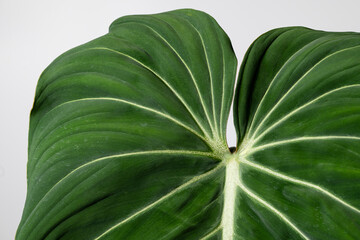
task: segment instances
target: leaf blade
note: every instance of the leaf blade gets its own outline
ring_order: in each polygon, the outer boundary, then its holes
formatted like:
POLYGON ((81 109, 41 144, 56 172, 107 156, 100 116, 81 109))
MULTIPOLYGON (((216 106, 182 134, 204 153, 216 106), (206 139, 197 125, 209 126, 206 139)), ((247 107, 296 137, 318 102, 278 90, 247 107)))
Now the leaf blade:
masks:
MULTIPOLYGON (((244 62, 241 74, 243 79, 238 86, 237 93, 247 91, 246 99, 240 96, 234 110, 237 116, 246 109, 250 109, 247 114, 235 118, 244 129, 238 129, 240 138, 238 140, 240 168, 244 191, 269 204, 268 209, 274 208, 287 218, 281 222, 291 221, 297 228, 291 227, 304 239, 355 239, 360 221, 358 196, 359 162, 358 148, 360 144, 358 127, 359 103, 358 81, 359 67, 358 52, 360 41, 358 33, 333 33, 295 27, 294 28, 280 29, 267 33, 255 41, 248 54, 253 58, 244 62)), ((253 224, 254 229, 265 228, 262 239, 268 234, 275 238, 285 239, 294 237, 285 225, 279 225, 275 231, 271 215, 256 205, 246 203, 260 220, 261 224, 253 224)), ((254 237, 255 232, 249 234, 254 237)))
POLYGON ((147 233, 153 239, 170 239, 175 237, 193 239, 220 234, 216 229, 221 221, 222 189, 224 174, 222 159, 228 151, 225 139, 225 124, 219 125, 220 119, 226 119, 230 109, 236 63, 236 59, 227 36, 214 20, 206 14, 195 10, 182 10, 163 14, 123 17, 113 23, 108 34, 69 51, 60 56, 44 71, 39 80, 30 125, 29 138, 28 193, 23 216, 15 239, 51 239, 116 238, 137 239, 147 233), (215 86, 222 86, 224 95, 230 98, 225 100, 222 94, 214 91, 215 86), (208 51, 209 47, 218 46, 217 50, 208 51), (135 231, 136 224, 144 227, 135 231), (220 55, 224 62, 217 62, 220 55), (223 78, 212 78, 223 74, 223 78))

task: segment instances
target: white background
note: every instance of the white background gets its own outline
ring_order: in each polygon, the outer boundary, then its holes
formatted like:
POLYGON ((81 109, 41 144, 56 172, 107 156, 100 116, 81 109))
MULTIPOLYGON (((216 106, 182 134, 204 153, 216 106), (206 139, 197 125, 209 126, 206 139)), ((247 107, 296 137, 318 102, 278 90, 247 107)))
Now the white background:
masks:
MULTIPOLYGON (((144 0, 140 1, 132 0, 103 1, 67 0, 58 1, 52 0, 40 1, 0 0, 0 155, 0 240, 14 239, 16 229, 20 220, 26 194, 26 179, 27 139, 29 116, 33 101, 37 79, 46 66, 60 54, 69 49, 105 34, 111 22, 117 18, 126 15, 148 13, 155 13, 182 8, 193 8, 205 11, 214 17, 229 35, 240 63, 244 54, 251 42, 261 34, 276 27, 293 26, 306 26, 312 28, 331 31, 360 31, 359 1, 342 0, 337 1, 333 0, 266 0, 262 1, 220 0, 215 1, 205 0, 180 0, 176 2, 169 0, 144 0)), ((235 133, 230 115, 228 131, 229 146, 235 145, 235 133)))

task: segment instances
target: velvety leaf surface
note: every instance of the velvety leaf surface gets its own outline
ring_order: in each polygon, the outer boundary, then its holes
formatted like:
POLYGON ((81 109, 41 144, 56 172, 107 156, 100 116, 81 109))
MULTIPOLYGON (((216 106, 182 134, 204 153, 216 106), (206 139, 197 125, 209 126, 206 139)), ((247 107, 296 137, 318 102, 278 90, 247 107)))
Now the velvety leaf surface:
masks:
POLYGON ((35 103, 31 115, 29 140, 28 191, 26 204, 16 239, 144 239, 196 239, 205 235, 220 224, 223 200, 222 193, 225 167, 220 158, 228 153, 225 137, 226 124, 232 98, 235 78, 236 60, 228 37, 213 19, 205 13, 189 10, 171 12, 146 16, 129 16, 118 19, 111 26, 108 34, 67 52, 58 58, 44 71, 37 86, 35 103))
MULTIPOLYGON (((243 63, 234 105, 235 116, 239 138, 240 184, 240 194, 237 206, 246 205, 250 210, 248 214, 239 214, 236 224, 240 225, 245 221, 247 227, 239 227, 237 234, 242 239, 357 239, 360 234, 360 93, 360 35, 355 33, 331 33, 311 30, 305 28, 295 27, 273 30, 263 35, 252 44, 243 63), (262 229, 260 234, 256 229, 262 229)), ((244 211, 245 206, 238 211, 244 211)))
POLYGON ((22 219, 15 239, 147 239, 204 239, 242 240, 273 239, 357 239, 360 233, 360 35, 356 33, 332 33, 297 27, 275 29, 262 35, 251 45, 241 65, 234 103, 234 117, 238 138, 236 151, 231 154, 226 143, 226 125, 233 94, 237 63, 229 39, 213 18, 202 12, 186 9, 151 15, 126 16, 118 19, 111 26, 108 34, 71 50, 58 57, 42 74, 38 83, 34 105, 31 115, 29 135, 28 192, 22 219))

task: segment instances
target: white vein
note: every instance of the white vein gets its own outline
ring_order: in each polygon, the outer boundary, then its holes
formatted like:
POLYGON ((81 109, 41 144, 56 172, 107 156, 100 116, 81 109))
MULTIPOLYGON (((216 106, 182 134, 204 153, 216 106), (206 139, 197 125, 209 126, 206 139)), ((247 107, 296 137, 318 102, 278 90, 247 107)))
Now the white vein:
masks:
MULTIPOLYGON (((313 66, 299 78, 283 96, 277 102, 265 116, 261 121, 255 130, 255 131, 252 135, 253 137, 251 138, 254 138, 259 130, 260 130, 262 126, 267 119, 273 112, 282 102, 295 87, 310 73, 317 67, 327 59, 333 56, 342 52, 350 50, 356 48, 360 47, 360 46, 353 46, 355 47, 350 47, 339 50, 334 52, 335 53, 330 54, 323 58, 313 66)), ((269 90, 270 86, 269 87, 267 90, 269 90)))
POLYGON ((196 115, 192 110, 190 107, 177 91, 163 78, 158 73, 135 58, 122 52, 112 49, 104 47, 93 47, 95 48, 90 48, 86 50, 92 50, 90 49, 97 50, 104 50, 108 51, 113 52, 126 57, 132 60, 137 63, 151 72, 167 86, 175 95, 182 103, 194 119, 195 121, 207 137, 207 138, 211 139, 207 132, 202 125, 201 122, 196 115))
POLYGON ((301 110, 321 99, 333 93, 346 89, 356 87, 360 87, 360 84, 352 84, 354 85, 349 85, 340 87, 327 92, 312 100, 295 109, 277 121, 270 126, 253 140, 253 144, 263 137, 265 135, 274 128, 292 116, 301 110))
POLYGON ((218 226, 212 231, 200 239, 200 240, 204 240, 208 239, 213 236, 219 231, 220 231, 222 227, 221 226, 220 224, 219 226, 218 226))
MULTIPOLYGON (((218 157, 211 153, 198 151, 176 150, 152 150, 150 151, 144 151, 125 153, 115 155, 111 155, 95 159, 88 162, 78 167, 70 172, 62 178, 50 188, 44 196, 39 200, 37 204, 30 213, 22 226, 25 226, 26 224, 36 212, 36 211, 42 202, 46 200, 46 197, 50 195, 55 188, 60 185, 63 181, 83 168, 98 162, 115 158, 120 158, 139 155, 160 154, 158 155, 167 154, 175 154, 194 155, 205 156, 218 159, 218 157)), ((220 167, 222 165, 219 165, 219 166, 213 169, 214 170, 220 167)))
POLYGON ((213 117, 215 125, 215 130, 218 134, 218 127, 216 115, 215 108, 214 90, 213 82, 213 78, 211 70, 208 56, 204 41, 200 32, 194 27, 194 28, 198 34, 200 38, 203 49, 205 55, 206 63, 207 61, 207 66, 209 74, 210 82, 211 93, 212 101, 212 105, 213 117))
POLYGON ((240 162, 252 167, 264 173, 268 174, 277 178, 301 185, 314 189, 324 194, 334 200, 345 206, 358 213, 360 213, 360 210, 353 206, 349 204, 339 197, 338 197, 332 193, 320 186, 313 184, 309 182, 300 180, 293 177, 290 177, 286 175, 270 169, 258 164, 249 161, 245 159, 240 159, 240 162))
POLYGON ((296 142, 308 141, 321 140, 335 140, 339 139, 344 140, 360 140, 360 137, 352 136, 342 136, 334 135, 330 135, 328 136, 315 136, 301 137, 290 139, 272 142, 267 144, 260 145, 257 147, 252 147, 248 149, 243 152, 243 156, 245 157, 256 152, 269 148, 274 147, 281 145, 290 144, 296 142))
POLYGON ((203 140, 206 141, 206 139, 199 133, 192 128, 187 125, 179 120, 169 115, 152 108, 150 108, 140 104, 126 100, 118 98, 104 97, 98 97, 96 98, 86 98, 78 99, 66 102, 63 103, 57 106, 53 109, 51 111, 55 109, 64 105, 83 101, 113 101, 127 104, 144 110, 152 112, 172 121, 177 124, 181 126, 194 134, 203 140))
POLYGON ((216 129, 217 133, 219 133, 218 132, 215 115, 215 110, 214 112, 215 107, 214 100, 213 83, 212 75, 211 75, 209 63, 207 54, 205 45, 201 34, 198 30, 193 24, 192 22, 186 19, 184 19, 197 33, 201 41, 201 42, 204 52, 207 63, 208 68, 210 76, 210 83, 212 99, 212 103, 213 113, 215 124, 216 129))
POLYGON ((314 42, 314 41, 307 44, 294 53, 280 68, 273 78, 272 79, 269 84, 256 109, 254 115, 252 119, 252 122, 248 131, 251 134, 253 126, 253 122, 256 118, 262 105, 272 86, 280 74, 289 62, 290 62, 299 54, 311 44, 314 42))
POLYGON ((145 212, 155 207, 162 202, 169 198, 185 189, 195 183, 209 176, 215 172, 220 168, 223 167, 223 164, 219 164, 217 167, 201 175, 197 176, 193 178, 189 181, 185 183, 173 190, 156 201, 150 204, 138 211, 134 213, 130 216, 116 224, 108 229, 103 233, 94 239, 95 240, 101 239, 103 237, 115 229, 130 221, 145 212))
POLYGON ((241 189, 249 196, 255 200, 275 214, 279 218, 283 221, 299 234, 303 239, 309 240, 309 238, 293 223, 289 220, 287 216, 278 210, 269 203, 264 200, 251 191, 240 181, 236 183, 239 187, 241 189))
MULTIPOLYGON (((213 143, 196 131, 182 122, 168 115, 156 110, 136 103, 121 99, 117 98, 101 97, 97 98, 88 98, 78 99, 62 103, 62 104, 58 105, 52 109, 49 111, 51 111, 64 105, 83 101, 92 101, 96 100, 111 101, 119 102, 131 105, 157 114, 165 118, 170 120, 189 131, 200 138, 201 139, 212 149, 216 148, 213 143)), ((32 168, 35 168, 38 163, 42 158, 43 154, 47 151, 40 155, 39 159, 32 168)), ((51 147, 47 148, 50 149, 51 147)))
MULTIPOLYGON (((205 104, 201 93, 194 76, 190 68, 181 56, 173 46, 160 34, 154 29, 147 25, 143 25, 150 29, 157 35, 168 45, 181 61, 187 70, 190 75, 196 89, 201 103, 210 126, 213 132, 213 135, 215 135, 214 132, 214 127, 210 119, 209 115, 208 110, 205 106, 205 104)), ((215 123, 215 127, 217 127, 216 121, 215 123)), ((212 88, 212 83, 211 85, 211 90, 212 88)), ((211 80, 211 76, 210 74, 210 78, 211 80)), ((206 58, 207 60, 207 55, 206 58)), ((210 73, 210 68, 209 71, 210 73)))
MULTIPOLYGON (((220 126, 222 129, 223 123, 223 118, 225 114, 224 111, 226 111, 225 107, 224 107, 225 89, 226 70, 225 67, 225 55, 224 50, 222 44, 220 44, 222 52, 222 61, 223 65, 222 74, 222 90, 221 107, 220 122, 220 126)), ((220 132, 222 138, 224 138, 223 131, 220 132)), ((225 132, 226 131, 226 127, 225 126, 224 130, 225 128, 225 132)))

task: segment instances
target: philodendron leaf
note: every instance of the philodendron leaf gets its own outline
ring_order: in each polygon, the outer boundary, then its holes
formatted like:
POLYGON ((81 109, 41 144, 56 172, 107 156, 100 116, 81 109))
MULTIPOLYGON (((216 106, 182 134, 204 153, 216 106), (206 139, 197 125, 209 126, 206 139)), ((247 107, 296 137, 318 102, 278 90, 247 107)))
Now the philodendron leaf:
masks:
POLYGON ((246 56, 241 69, 234 105, 236 124, 239 137, 238 144, 239 151, 238 164, 239 172, 235 216, 236 235, 248 239, 358 239, 360 235, 360 35, 355 33, 331 33, 311 30, 303 28, 285 28, 271 31, 263 35, 253 43, 246 56))
POLYGON ((178 10, 154 15, 122 17, 113 23, 108 34, 67 52, 55 60, 40 77, 30 123, 27 199, 16 239, 144 239, 148 240, 169 239, 356 239, 360 234, 360 35, 355 33, 329 33, 298 27, 277 29, 264 34, 254 42, 245 56, 239 75, 234 104, 234 115, 238 138, 237 150, 230 154, 225 137, 226 124, 233 94, 237 62, 228 37, 209 14, 193 10, 178 10))

